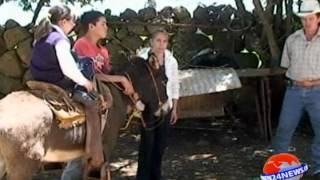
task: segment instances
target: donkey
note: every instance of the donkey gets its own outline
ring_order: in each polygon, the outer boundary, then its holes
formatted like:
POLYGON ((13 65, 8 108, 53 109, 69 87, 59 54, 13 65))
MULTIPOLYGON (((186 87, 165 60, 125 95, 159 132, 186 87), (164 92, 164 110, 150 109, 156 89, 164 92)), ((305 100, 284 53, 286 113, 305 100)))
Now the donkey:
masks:
MULTIPOLYGON (((51 110, 43 100, 33 95, 27 91, 18 91, 10 94, 0 100, 0 178, 5 177, 10 180, 26 180, 31 179, 33 174, 36 173, 44 162, 64 162, 84 155, 85 124, 66 130, 59 127, 51 110)), ((126 68, 125 73, 132 83, 140 99, 148 110, 148 113, 156 113, 162 108, 159 101, 167 101, 166 89, 163 83, 165 80, 163 74, 159 73, 157 67, 145 60, 139 57, 132 57, 130 63, 126 68)), ((109 163, 112 150, 116 144, 120 128, 123 126, 127 116, 127 108, 130 104, 130 98, 122 93, 120 89, 116 85, 108 84, 113 100, 113 104, 108 110, 106 118, 106 124, 102 133, 105 159, 109 163)))

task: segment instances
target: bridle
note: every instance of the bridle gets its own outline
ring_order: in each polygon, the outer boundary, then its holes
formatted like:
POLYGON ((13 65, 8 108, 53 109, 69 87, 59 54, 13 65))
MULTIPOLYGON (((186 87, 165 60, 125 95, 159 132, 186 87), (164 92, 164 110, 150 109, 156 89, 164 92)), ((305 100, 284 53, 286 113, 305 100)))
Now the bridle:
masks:
POLYGON ((147 63, 145 63, 146 66, 149 72, 149 76, 150 75, 152 79, 153 85, 155 89, 158 100, 158 103, 160 107, 163 103, 161 100, 159 90, 159 88, 157 84, 153 73, 151 69, 149 64, 147 63))
MULTIPOLYGON (((143 111, 139 110, 135 107, 133 110, 133 111, 129 117, 127 122, 126 125, 120 130, 126 130, 129 126, 133 119, 136 118, 140 120, 143 128, 148 131, 150 131, 156 128, 162 124, 165 120, 164 116, 159 116, 156 120, 151 127, 148 127, 146 122, 143 117, 142 112, 143 111)), ((147 69, 152 80, 152 83, 155 89, 158 101, 159 107, 161 110, 161 106, 164 104, 161 100, 160 95, 159 88, 157 84, 152 70, 149 64, 148 63, 144 63, 147 68, 147 69)), ((131 84, 132 82, 132 81, 129 74, 127 73, 125 73, 125 74, 128 79, 131 84)), ((117 85, 118 84, 113 83, 117 88, 123 91, 123 89, 117 85)), ((130 97, 134 105, 136 102, 132 100, 131 96, 130 97)), ((138 94, 136 93, 135 93, 133 94, 138 94)))
MULTIPOLYGON (((120 128, 120 130, 126 130, 129 126, 134 118, 136 118, 140 120, 143 128, 146 130, 152 130, 159 126, 163 123, 165 119, 163 115, 163 111, 161 108, 161 107, 164 103, 161 101, 159 89, 158 85, 157 85, 155 77, 151 68, 148 62, 145 63, 145 65, 152 80, 152 83, 154 88, 156 92, 157 100, 158 98, 159 109, 161 109, 161 114, 156 120, 156 121, 152 124, 157 123, 151 127, 147 127, 147 124, 144 119, 142 113, 143 110, 138 107, 137 103, 141 102, 140 98, 138 93, 134 91, 134 93, 133 94, 128 96, 131 102, 135 105, 132 112, 129 117, 124 127, 120 128)), ((113 82, 110 83, 119 90, 123 92, 124 90, 122 87, 117 84, 113 82)), ((129 74, 128 73, 124 73, 124 74, 130 83, 132 84, 132 80, 129 74)), ((102 72, 98 70, 99 73, 104 73, 102 72)))

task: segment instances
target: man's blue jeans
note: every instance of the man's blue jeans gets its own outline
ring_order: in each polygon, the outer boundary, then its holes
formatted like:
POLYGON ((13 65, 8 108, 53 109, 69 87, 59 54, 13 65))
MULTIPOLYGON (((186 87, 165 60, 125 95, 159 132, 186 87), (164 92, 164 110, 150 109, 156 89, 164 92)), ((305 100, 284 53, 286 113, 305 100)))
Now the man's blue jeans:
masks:
POLYGON ((312 145, 312 158, 314 169, 314 173, 320 172, 320 86, 316 86, 308 88, 300 87, 293 85, 287 87, 283 103, 276 135, 274 138, 273 146, 276 153, 288 152, 288 148, 292 138, 294 132, 304 112, 307 112, 309 116, 315 136, 314 137, 312 145))

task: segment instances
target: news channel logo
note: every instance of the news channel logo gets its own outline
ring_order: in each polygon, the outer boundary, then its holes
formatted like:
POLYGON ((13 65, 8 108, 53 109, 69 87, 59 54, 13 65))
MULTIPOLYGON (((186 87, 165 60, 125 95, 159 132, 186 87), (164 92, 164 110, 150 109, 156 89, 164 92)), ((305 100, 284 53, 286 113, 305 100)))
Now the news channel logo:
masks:
POLYGON ((289 153, 279 153, 281 154, 276 154, 272 156, 268 159, 264 165, 263 170, 263 175, 260 176, 261 180, 297 180, 301 179, 304 173, 308 171, 308 165, 306 164, 301 163, 297 157, 289 153))

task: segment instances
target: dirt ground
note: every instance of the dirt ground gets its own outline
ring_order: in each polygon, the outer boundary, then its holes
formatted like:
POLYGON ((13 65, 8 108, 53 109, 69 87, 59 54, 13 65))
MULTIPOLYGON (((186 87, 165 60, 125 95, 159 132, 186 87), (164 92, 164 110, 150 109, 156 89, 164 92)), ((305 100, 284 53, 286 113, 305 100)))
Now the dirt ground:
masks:
MULTIPOLYGON (((233 122, 223 119, 211 119, 209 120, 199 119, 197 120, 184 120, 172 128, 169 137, 169 144, 164 158, 163 169, 164 179, 169 180, 251 180, 258 180, 264 163, 270 154, 269 149, 269 143, 259 136, 258 127, 253 127, 249 128, 245 126, 240 122, 233 122)), ((139 137, 138 133, 132 133, 130 134, 122 134, 120 138, 113 157, 112 170, 113 179, 118 180, 134 180, 137 166, 137 161, 139 137)), ((310 164, 310 146, 312 135, 309 125, 302 125, 298 130, 293 140, 294 150, 294 154, 299 157, 301 161, 310 164)), ((61 168, 54 170, 46 170, 34 177, 34 180, 46 179, 50 180, 59 179, 61 168)), ((311 170, 301 179, 312 179, 311 170)))

